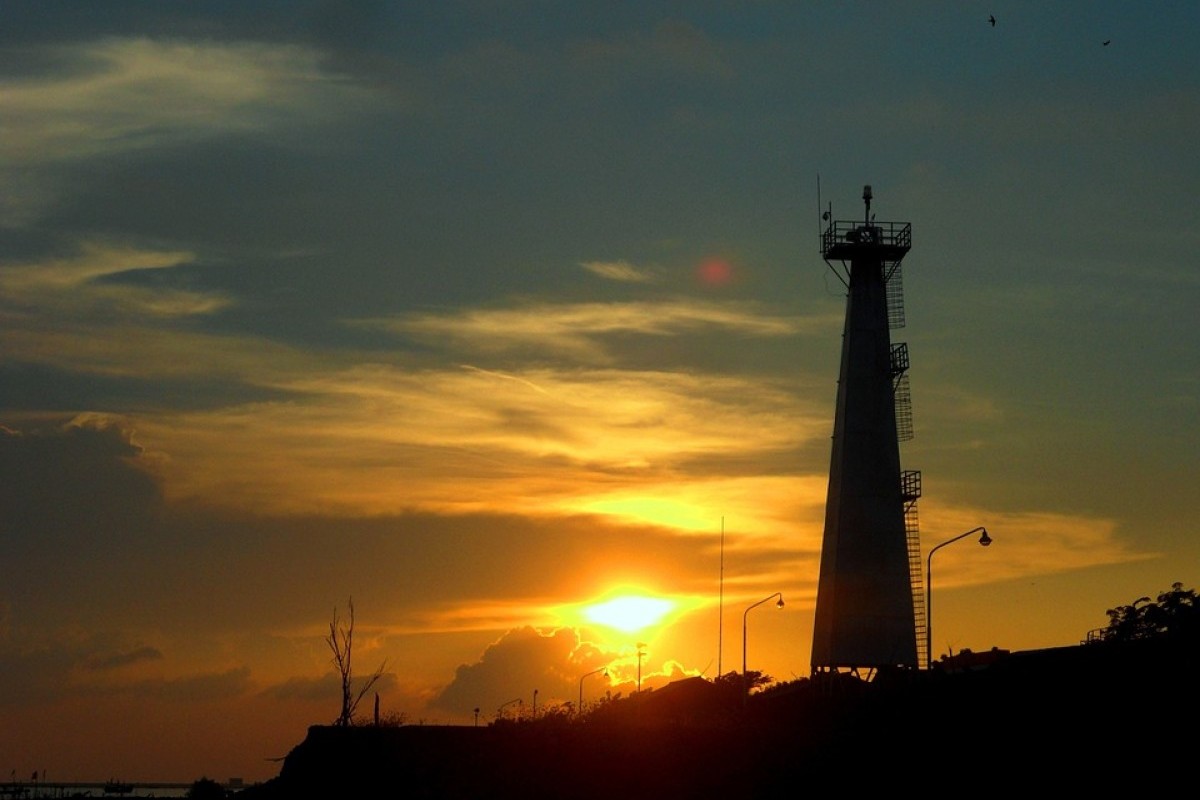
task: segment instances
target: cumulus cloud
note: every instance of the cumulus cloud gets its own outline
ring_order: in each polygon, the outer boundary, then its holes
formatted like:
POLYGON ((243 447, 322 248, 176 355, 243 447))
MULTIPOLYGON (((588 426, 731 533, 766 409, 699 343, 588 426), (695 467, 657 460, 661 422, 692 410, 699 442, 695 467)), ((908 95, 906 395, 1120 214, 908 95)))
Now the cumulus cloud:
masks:
MULTIPOLYGON (((583 631, 568 627, 548 629, 525 626, 509 630, 487 648, 475 663, 459 665, 452 681, 431 700, 430 707, 465 717, 478 708, 485 717, 531 713, 535 697, 539 708, 572 707, 578 704, 580 691, 584 690, 584 704, 606 695, 628 694, 637 688, 638 656, 636 647, 611 649, 587 640, 583 631), (592 681, 581 687, 584 679, 592 681)), ((679 678, 698 673, 674 661, 663 662, 655 670, 647 659, 641 666, 642 689, 649 690, 679 678)))
POLYGON ((576 696, 575 686, 583 673, 602 667, 616 656, 581 643, 578 631, 567 627, 546 631, 528 626, 509 631, 484 651, 476 663, 459 665, 453 680, 431 702, 432 707, 459 714, 465 714, 477 707, 489 713, 516 698, 531 705, 535 688, 542 703, 565 702, 576 696))

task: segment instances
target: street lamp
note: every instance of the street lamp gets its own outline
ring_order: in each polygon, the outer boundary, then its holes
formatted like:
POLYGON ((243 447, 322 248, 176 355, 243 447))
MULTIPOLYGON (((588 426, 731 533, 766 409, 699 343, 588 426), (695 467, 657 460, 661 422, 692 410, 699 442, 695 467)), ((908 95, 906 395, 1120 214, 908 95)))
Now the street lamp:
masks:
POLYGON ((784 608, 784 603, 781 592, 777 592, 747 607, 743 615, 743 653, 742 676, 744 685, 744 691, 748 693, 749 686, 746 680, 747 666, 746 652, 747 648, 747 624, 749 612, 754 608, 776 597, 779 599, 776 604, 777 608, 784 608))
POLYGON ((607 676, 607 667, 603 667, 585 674, 580 677, 579 682, 579 697, 577 709, 577 714, 582 714, 583 704, 583 682, 585 678, 595 674, 603 672, 607 676))
POLYGON ((931 608, 932 592, 931 564, 933 555, 938 549, 976 533, 980 533, 979 544, 986 547, 993 542, 985 527, 980 526, 960 534, 933 547, 928 554, 926 570, 926 651, 927 661, 926 666, 927 670, 932 669, 932 612, 931 608))
POLYGON ((640 693, 641 689, 641 667, 642 659, 645 654, 643 649, 647 646, 645 643, 637 642, 637 692, 640 693))

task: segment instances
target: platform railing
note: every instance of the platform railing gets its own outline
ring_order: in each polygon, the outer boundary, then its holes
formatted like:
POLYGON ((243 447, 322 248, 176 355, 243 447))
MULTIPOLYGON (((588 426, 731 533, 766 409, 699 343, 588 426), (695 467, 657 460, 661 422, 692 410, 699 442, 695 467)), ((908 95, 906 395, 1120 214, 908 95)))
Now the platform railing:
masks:
POLYGON ((867 223, 860 221, 837 220, 831 222, 822 234, 822 252, 826 254, 840 246, 847 245, 878 245, 906 249, 911 248, 911 223, 903 222, 874 222, 867 223))

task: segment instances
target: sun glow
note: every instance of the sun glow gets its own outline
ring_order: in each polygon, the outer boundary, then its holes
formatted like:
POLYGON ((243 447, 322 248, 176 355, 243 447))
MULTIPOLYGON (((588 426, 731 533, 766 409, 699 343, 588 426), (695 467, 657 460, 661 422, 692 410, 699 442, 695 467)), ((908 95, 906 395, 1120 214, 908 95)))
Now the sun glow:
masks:
POLYGON ((662 595, 641 587, 626 584, 613 587, 600 596, 574 604, 557 607, 553 611, 562 623, 582 628, 598 627, 624 634, 638 633, 644 637, 655 635, 687 615, 709 604, 709 598, 700 596, 676 595, 662 595))
POLYGON ((603 602, 585 606, 582 610, 583 617, 589 621, 629 633, 635 632, 659 623, 677 605, 672 601, 667 599, 633 595, 623 595, 603 602))

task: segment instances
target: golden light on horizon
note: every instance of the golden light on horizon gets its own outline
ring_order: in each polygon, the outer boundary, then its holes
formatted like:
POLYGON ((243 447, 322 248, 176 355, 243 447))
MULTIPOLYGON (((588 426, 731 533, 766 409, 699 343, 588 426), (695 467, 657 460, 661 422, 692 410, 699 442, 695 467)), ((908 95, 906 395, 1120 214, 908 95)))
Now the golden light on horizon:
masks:
POLYGON ((595 498, 572 504, 579 510, 589 513, 618 517, 638 523, 646 523, 695 532, 711 532, 714 526, 712 512, 705 506, 685 498, 677 499, 665 499, 661 497, 627 496, 610 496, 595 498))

